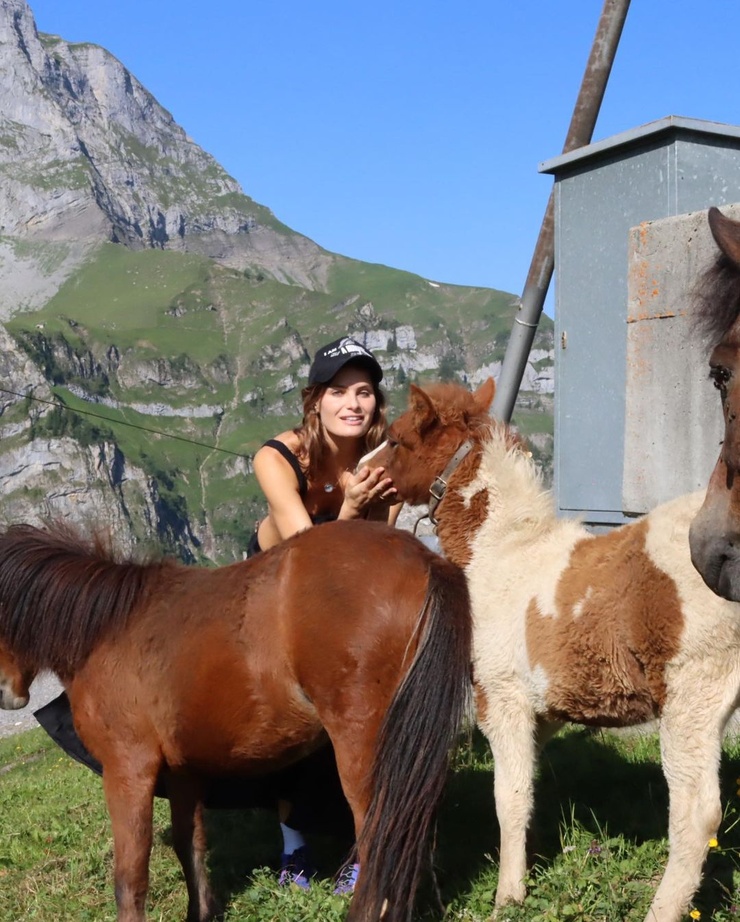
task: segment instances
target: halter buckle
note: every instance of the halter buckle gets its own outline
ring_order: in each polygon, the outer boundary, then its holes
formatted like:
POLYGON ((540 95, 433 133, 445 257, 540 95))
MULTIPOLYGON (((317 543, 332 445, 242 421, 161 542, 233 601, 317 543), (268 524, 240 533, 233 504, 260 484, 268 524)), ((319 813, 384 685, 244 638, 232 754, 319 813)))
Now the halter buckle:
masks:
POLYGON ((440 476, 436 476, 429 489, 429 491, 433 498, 439 503, 444 496, 447 486, 447 482, 440 476))

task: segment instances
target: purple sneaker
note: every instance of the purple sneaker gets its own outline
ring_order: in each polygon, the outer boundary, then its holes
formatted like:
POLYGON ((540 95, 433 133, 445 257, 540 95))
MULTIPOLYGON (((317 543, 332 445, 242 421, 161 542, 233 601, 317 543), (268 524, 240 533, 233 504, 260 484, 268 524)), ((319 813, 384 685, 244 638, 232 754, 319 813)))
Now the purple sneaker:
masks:
POLYGON ((310 878, 315 876, 315 871, 306 846, 302 846, 289 855, 281 854, 281 869, 278 882, 280 886, 295 885, 305 890, 310 889, 310 878))
POLYGON ((338 876, 336 885, 334 891, 334 895, 345 895, 353 893, 356 885, 360 869, 360 863, 352 863, 344 866, 338 876))

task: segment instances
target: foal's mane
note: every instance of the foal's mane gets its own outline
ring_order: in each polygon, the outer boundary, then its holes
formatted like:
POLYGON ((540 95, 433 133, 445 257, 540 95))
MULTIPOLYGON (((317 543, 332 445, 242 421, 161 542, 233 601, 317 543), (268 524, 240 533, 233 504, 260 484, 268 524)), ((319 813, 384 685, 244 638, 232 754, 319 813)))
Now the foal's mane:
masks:
POLYGON ((62 522, 52 522, 42 529, 29 525, 13 525, 0 534, 0 637, 26 664, 38 670, 49 669, 67 678, 81 666, 100 640, 108 633, 125 625, 131 612, 164 567, 175 566, 172 562, 118 562, 110 545, 98 533, 86 539, 62 522))
POLYGON ((475 400, 474 394, 461 385, 453 382, 435 382, 424 386, 423 390, 430 399, 434 405, 435 415, 442 427, 455 426, 468 430, 471 435, 480 434, 484 439, 491 428, 493 421, 487 410, 479 406, 475 400))
POLYGON ((693 310, 692 311, 696 326, 701 334, 707 338, 712 348, 721 341, 740 315, 740 271, 734 263, 722 253, 713 265, 702 273, 692 291, 693 310))
POLYGON ((467 429, 468 433, 477 441, 486 442, 495 432, 509 448, 525 447, 525 441, 512 427, 493 418, 488 409, 480 406, 475 399, 475 395, 460 384, 448 382, 438 382, 425 386, 424 390, 434 404, 436 414, 442 426, 458 424, 467 429))

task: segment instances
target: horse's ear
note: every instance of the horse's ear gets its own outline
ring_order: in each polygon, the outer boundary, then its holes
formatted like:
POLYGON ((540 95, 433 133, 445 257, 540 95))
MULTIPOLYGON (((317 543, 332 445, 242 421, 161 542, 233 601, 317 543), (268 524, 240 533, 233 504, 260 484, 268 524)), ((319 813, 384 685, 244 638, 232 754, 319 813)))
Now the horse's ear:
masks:
POLYGON ((425 431, 436 419, 438 415, 435 407, 431 399, 426 392, 416 385, 410 383, 409 400, 409 406, 412 413, 413 423, 416 430, 421 433, 425 431))
POLYGON ((736 268, 740 268, 740 222, 735 221, 722 214, 719 209, 713 206, 708 210, 708 222, 715 241, 726 257, 734 264, 736 268))
POLYGON ((473 394, 475 402, 482 412, 487 412, 492 404, 495 392, 495 382, 492 376, 485 380, 473 394))

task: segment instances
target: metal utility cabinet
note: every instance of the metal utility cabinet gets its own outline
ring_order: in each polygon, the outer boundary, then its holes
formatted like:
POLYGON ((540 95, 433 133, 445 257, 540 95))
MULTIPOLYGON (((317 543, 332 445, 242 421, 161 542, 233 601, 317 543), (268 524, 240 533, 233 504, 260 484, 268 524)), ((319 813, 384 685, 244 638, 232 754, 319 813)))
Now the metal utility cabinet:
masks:
POLYGON ((740 127, 671 116, 550 160, 540 165, 540 171, 554 175, 556 296, 555 317, 555 432, 554 493, 560 514, 577 515, 594 526, 616 526, 672 497, 705 486, 716 460, 722 431, 719 399, 708 378, 707 354, 690 321, 690 290, 718 253, 707 227, 706 209, 713 204, 740 219, 740 207, 725 207, 740 200, 740 127))

